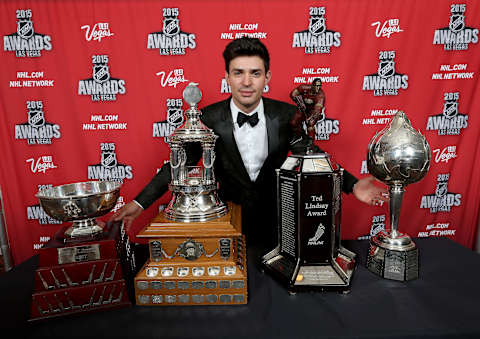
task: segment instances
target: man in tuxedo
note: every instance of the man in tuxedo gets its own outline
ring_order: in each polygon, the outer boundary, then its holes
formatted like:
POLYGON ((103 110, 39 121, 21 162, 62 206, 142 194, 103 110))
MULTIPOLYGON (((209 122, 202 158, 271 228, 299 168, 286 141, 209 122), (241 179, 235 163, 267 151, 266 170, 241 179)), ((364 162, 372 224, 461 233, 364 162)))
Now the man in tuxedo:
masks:
MULTIPOLYGON (((214 170, 219 184, 219 193, 222 200, 240 204, 242 208, 242 231, 246 236, 248 245, 257 245, 269 249, 276 245, 276 178, 275 169, 280 167, 289 152, 303 152, 306 148, 309 138, 302 138, 300 142, 290 143, 295 139, 289 123, 296 111, 296 106, 261 96, 271 77, 269 66, 270 60, 268 50, 260 40, 251 38, 240 38, 228 44, 223 54, 226 68, 225 78, 231 89, 231 98, 203 108, 201 118, 204 124, 213 130, 218 137, 215 147, 216 157, 214 170)), ((170 166, 168 162, 132 202, 130 202, 112 216, 111 220, 124 220, 127 230, 136 217, 167 191, 170 180, 170 166)), ((345 170, 343 192, 353 193, 358 199, 369 204, 385 200, 386 191, 373 184, 373 176, 358 180, 345 170)), ((199 155, 195 160, 200 158, 200 150, 188 149, 189 161, 194 153, 199 155)))

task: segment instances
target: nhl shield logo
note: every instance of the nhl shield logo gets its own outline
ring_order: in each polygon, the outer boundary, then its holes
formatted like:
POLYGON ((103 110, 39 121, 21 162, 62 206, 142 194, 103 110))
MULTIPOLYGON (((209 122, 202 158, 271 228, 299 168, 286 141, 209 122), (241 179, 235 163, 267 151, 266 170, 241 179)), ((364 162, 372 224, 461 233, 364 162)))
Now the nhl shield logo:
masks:
POLYGON ((308 30, 314 35, 318 35, 326 31, 325 18, 323 17, 310 17, 309 22, 309 26, 308 30))
POLYGON ((45 125, 45 122, 44 115, 43 111, 29 111, 28 114, 28 122, 30 126, 35 127, 40 127, 45 125))
POLYGON ((93 68, 93 74, 92 76, 94 80, 98 83, 102 83, 110 79, 109 68, 107 65, 94 65, 93 68))
POLYGON ((458 103, 456 102, 445 102, 443 108, 443 115, 448 118, 452 118, 456 116, 458 113, 458 103))
POLYGON ((101 165, 106 168, 112 168, 116 166, 117 164, 116 153, 112 152, 102 152, 101 155, 101 165))
POLYGON ((465 27, 465 16, 461 14, 454 14, 450 16, 449 29, 453 32, 458 32, 464 29, 465 27))
POLYGON ((34 32, 33 26, 33 22, 29 20, 27 21, 18 21, 17 24, 17 33, 21 38, 26 39, 27 39, 33 36, 34 32))
POLYGON ((447 188, 447 182, 438 182, 436 188, 435 195, 440 198, 446 195, 448 189, 447 188))
POLYGON ((173 125, 171 126, 177 127, 183 124, 184 121, 183 110, 179 108, 168 108, 167 113, 167 120, 168 124, 173 125))
POLYGON ((163 23, 163 33, 168 36, 172 36, 178 34, 180 31, 179 23, 179 19, 177 18, 164 18, 163 23))
POLYGON ((378 71, 378 75, 382 78, 388 78, 394 75, 395 73, 395 62, 392 60, 384 60, 386 61, 381 61, 379 62, 378 71))

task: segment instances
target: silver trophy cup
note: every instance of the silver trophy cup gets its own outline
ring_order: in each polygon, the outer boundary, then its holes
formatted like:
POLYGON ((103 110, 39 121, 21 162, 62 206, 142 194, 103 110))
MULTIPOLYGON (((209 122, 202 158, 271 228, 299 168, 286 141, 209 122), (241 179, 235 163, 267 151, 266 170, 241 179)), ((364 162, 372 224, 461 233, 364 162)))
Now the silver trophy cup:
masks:
POLYGON ((77 238, 93 237, 102 233, 103 228, 98 225, 95 218, 106 214, 114 208, 120 193, 121 183, 116 181, 91 181, 89 182, 81 182, 63 185, 41 190, 36 194, 41 206, 47 215, 57 220, 64 222, 73 221, 73 225, 65 231, 65 236, 72 239, 77 238))
POLYGON ((415 244, 409 236, 398 231, 399 218, 405 186, 419 181, 424 178, 429 169, 431 154, 430 147, 424 136, 413 128, 404 112, 399 111, 385 128, 374 136, 370 142, 368 147, 367 164, 369 172, 375 177, 389 186, 390 206, 390 221, 391 227, 390 231, 381 231, 370 239, 370 248, 367 259, 367 268, 371 271, 384 278, 403 281, 417 279, 419 274, 418 257, 418 250, 415 244))

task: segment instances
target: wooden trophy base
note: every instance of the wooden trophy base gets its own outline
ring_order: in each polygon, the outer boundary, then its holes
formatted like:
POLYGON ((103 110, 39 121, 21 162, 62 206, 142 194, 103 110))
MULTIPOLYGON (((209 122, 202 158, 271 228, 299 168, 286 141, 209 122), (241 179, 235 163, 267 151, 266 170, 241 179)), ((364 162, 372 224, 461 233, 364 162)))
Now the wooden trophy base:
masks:
POLYGON ((135 292, 137 305, 153 305, 157 306, 180 305, 218 305, 247 304, 247 274, 245 240, 241 232, 241 214, 240 205, 228 203, 229 210, 226 215, 210 221, 185 223, 172 221, 160 214, 144 229, 137 236, 141 238, 149 238, 150 257, 135 278, 135 292))
POLYGON ((79 313, 93 312, 105 309, 131 306, 128 296, 128 291, 122 268, 126 264, 121 255, 121 240, 119 234, 119 223, 110 223, 104 228, 103 237, 88 241, 63 241, 63 235, 67 227, 62 228, 51 241, 47 243, 40 249, 39 258, 39 266, 35 273, 35 282, 29 321, 34 321, 54 318, 79 313))

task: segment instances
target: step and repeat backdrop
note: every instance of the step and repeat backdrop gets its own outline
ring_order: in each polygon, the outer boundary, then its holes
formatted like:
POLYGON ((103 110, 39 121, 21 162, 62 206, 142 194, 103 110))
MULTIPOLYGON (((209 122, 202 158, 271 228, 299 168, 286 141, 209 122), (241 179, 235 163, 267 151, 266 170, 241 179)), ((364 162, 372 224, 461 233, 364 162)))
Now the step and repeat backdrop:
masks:
MULTIPOLYGON (((260 38, 270 50, 272 78, 264 96, 290 102, 289 93, 295 87, 321 77, 326 98, 325 118, 316 125, 316 143, 359 179, 367 175, 366 154, 369 140, 385 126, 398 110, 405 111, 413 126, 426 136, 432 151, 431 168, 421 182, 406 187, 399 229, 415 237, 447 237, 469 248, 474 246, 480 199, 480 150, 479 48, 480 1, 411 0, 269 1, 134 1, 118 0, 0 1, 0 31, 4 45, 0 55, 0 151, 2 155, 0 178, 9 241, 15 265, 33 255, 62 226, 45 214, 35 196, 39 189, 69 183, 92 180, 119 180, 123 182, 117 209, 135 197, 169 158, 169 149, 166 138, 184 121, 182 91, 189 82, 197 82, 204 94, 200 107, 228 98, 230 90, 224 79, 223 48, 233 39, 245 36, 260 38)), ((349 195, 343 195, 342 234, 343 239, 365 239, 389 225, 388 206, 368 207, 349 195)), ((129 234, 132 239, 169 199, 168 193, 137 218, 129 234)))

